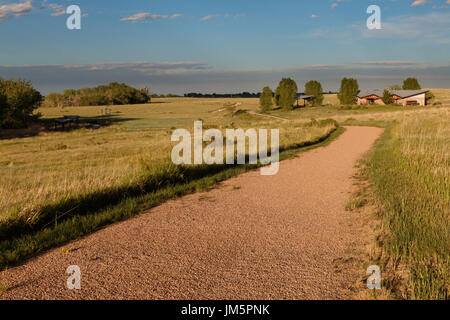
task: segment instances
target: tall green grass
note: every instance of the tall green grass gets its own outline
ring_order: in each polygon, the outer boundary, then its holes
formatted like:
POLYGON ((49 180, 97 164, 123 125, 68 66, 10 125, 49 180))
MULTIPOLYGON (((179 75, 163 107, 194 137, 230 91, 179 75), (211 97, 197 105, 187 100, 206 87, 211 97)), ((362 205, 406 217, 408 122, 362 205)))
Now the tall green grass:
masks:
POLYGON ((402 298, 411 299, 448 299, 450 282, 450 114, 447 110, 437 114, 422 112, 419 117, 409 117, 399 118, 396 124, 388 128, 378 143, 369 161, 368 173, 373 183, 382 223, 382 233, 378 239, 384 251, 383 257, 386 267, 393 269, 397 273, 403 273, 399 276, 406 280, 406 284, 392 289, 402 298))

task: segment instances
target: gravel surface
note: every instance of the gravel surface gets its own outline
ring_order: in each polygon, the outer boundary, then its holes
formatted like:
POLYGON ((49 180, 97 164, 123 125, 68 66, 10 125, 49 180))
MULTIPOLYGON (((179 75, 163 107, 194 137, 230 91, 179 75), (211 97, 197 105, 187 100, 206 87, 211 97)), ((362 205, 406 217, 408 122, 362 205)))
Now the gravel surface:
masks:
POLYGON ((6 292, 0 292, 1 299, 348 299, 354 296, 353 285, 363 277, 349 261, 357 259, 359 249, 369 236, 363 232, 361 216, 354 212, 346 212, 344 208, 351 195, 355 164, 371 147, 383 129, 364 127, 349 127, 337 140, 326 146, 302 153, 299 157, 281 162, 279 174, 272 176, 261 176, 259 170, 246 173, 225 182, 211 191, 187 196, 166 203, 132 219, 110 226, 65 246, 71 253, 64 253, 60 246, 19 266, 0 273, 0 284, 9 288, 6 292), (81 270, 81 290, 66 289, 66 267, 77 264, 81 270))

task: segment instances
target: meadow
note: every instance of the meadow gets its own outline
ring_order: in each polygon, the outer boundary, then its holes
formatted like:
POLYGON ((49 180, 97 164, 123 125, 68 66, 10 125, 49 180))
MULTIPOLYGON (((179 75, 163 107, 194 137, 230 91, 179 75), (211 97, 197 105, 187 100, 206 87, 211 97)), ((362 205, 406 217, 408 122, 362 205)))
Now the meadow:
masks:
MULTIPOLYGON (((404 265, 409 271, 402 288, 391 286, 393 292, 401 291, 400 298, 448 298, 450 237, 449 232, 449 163, 450 120, 448 107, 338 106, 336 95, 325 95, 324 103, 330 102, 328 106, 300 108, 293 111, 274 110, 268 115, 258 114, 259 99, 217 99, 169 98, 153 99, 152 104, 140 105, 110 106, 106 116, 104 107, 39 108, 43 121, 67 115, 78 115, 88 122, 101 124, 100 128, 87 127, 63 131, 44 131, 31 137, 0 139, 0 267, 4 268, 45 250, 99 229, 104 226, 130 217, 174 197, 212 187, 218 182, 258 166, 175 166, 169 161, 173 144, 170 140, 172 131, 181 127, 192 131, 194 120, 203 120, 204 128, 280 128, 281 159, 294 156, 301 151, 328 143, 342 132, 338 123, 346 125, 369 125, 385 127, 386 132, 377 144, 368 160, 367 176, 371 181, 377 209, 377 216, 382 222, 382 231, 376 240, 385 253, 380 259, 385 267, 404 265)), ((450 100, 450 89, 433 89, 437 100, 444 105, 450 100)))

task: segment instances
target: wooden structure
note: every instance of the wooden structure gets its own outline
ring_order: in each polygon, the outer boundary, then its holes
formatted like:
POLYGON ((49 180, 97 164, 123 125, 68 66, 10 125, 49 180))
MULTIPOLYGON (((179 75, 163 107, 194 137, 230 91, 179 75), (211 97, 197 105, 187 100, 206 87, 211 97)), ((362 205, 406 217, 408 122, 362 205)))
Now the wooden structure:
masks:
POLYGON ((297 95, 296 98, 296 106, 299 107, 299 101, 302 100, 303 100, 303 104, 304 108, 306 106, 306 102, 308 102, 312 101, 314 97, 309 95, 297 95))

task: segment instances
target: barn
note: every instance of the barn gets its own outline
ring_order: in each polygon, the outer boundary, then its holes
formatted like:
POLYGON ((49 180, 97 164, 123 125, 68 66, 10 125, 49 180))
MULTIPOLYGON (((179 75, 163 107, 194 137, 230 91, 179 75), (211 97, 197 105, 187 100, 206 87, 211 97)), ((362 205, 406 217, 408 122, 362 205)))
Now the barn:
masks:
MULTIPOLYGON (((406 106, 415 105, 426 106, 426 94, 429 90, 390 90, 391 96, 396 104, 406 106)), ((384 90, 367 90, 363 91, 359 91, 357 95, 357 105, 371 105, 375 104, 380 105, 385 105, 382 99, 384 90)))

